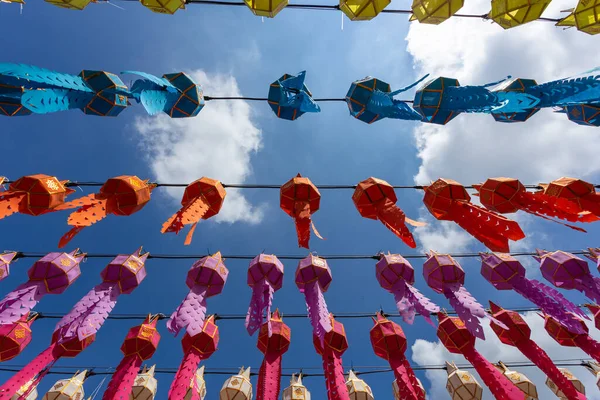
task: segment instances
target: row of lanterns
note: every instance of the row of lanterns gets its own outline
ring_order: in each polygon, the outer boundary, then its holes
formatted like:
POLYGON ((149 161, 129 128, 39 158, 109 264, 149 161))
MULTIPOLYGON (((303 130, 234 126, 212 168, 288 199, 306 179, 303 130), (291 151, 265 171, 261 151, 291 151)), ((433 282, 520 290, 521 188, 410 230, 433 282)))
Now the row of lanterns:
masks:
MULTIPOLYGON (((502 216, 520 210, 585 233, 582 228, 552 219, 557 218, 576 223, 588 223, 600 220, 600 195, 592 184, 576 178, 561 178, 546 184, 540 184, 540 190, 530 193, 521 182, 512 178, 491 178, 474 187, 484 207, 471 203, 471 197, 463 185, 450 179, 439 179, 424 188, 424 205, 437 220, 453 221, 493 251, 509 252, 509 241, 521 241, 525 236, 518 223, 502 216)), ((10 184, 8 189, 0 193, 0 218, 19 213, 36 216, 60 210, 77 209, 68 216, 68 224, 73 227, 59 240, 59 248, 63 247, 85 228, 97 223, 108 215, 127 216, 140 211, 150 200, 156 185, 135 176, 125 175, 109 179, 101 187, 98 192, 67 202, 66 197, 75 191, 68 187, 68 182, 49 175, 37 174, 22 177, 10 184)), ((421 226, 425 223, 409 219, 396 204, 397 198, 392 186, 386 181, 371 177, 357 184, 352 200, 361 216, 379 221, 411 248, 416 248, 416 242, 407 225, 421 226)), ((191 227, 184 244, 190 244, 198 221, 216 216, 223 205, 226 194, 223 184, 217 180, 204 177, 189 184, 185 189, 179 210, 163 224, 162 233, 178 233, 187 225, 191 227)), ((280 192, 280 205, 283 211, 294 219, 297 233, 299 247, 308 248, 311 228, 321 238, 310 217, 320 209, 321 193, 309 179, 299 174, 282 186, 280 192)))

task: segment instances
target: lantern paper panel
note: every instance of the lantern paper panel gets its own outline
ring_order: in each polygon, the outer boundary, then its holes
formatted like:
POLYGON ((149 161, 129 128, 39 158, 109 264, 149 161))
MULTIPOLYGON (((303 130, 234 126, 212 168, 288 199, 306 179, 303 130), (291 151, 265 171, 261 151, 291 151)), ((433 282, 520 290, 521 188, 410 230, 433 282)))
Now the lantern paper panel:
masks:
POLYGON ((311 226, 313 231, 318 238, 323 239, 315 227, 311 218, 312 214, 319 210, 321 196, 316 186, 309 179, 299 174, 281 186, 280 195, 280 206, 283 211, 294 219, 298 241, 298 246, 304 248, 309 249, 310 234, 311 226))
POLYGON ((243 0, 248 7, 253 13, 255 15, 263 17, 273 18, 282 10, 289 4, 288 0, 243 0))
MULTIPOLYGON (((394 396, 394 400, 404 400, 403 396, 396 380, 393 380, 392 385, 392 391, 394 396)), ((418 395, 424 398, 426 397, 426 392, 424 387, 421 381, 417 378, 418 388, 418 389, 420 393, 418 395)), ((470 399, 465 399, 468 400, 470 399)))
POLYGON ((357 377, 353 370, 350 370, 346 381, 346 385, 351 400, 374 400, 371 388, 365 381, 357 377))
POLYGON ((542 14, 551 1, 552 0, 492 0, 491 5, 491 10, 489 14, 489 17, 503 28, 508 29, 525 24, 540 18, 542 14))
POLYGON ((339 6, 341 11, 352 21, 364 21, 373 19, 384 9, 391 3, 391 0, 340 0, 339 6))
POLYGON ((246 369, 242 368, 239 373, 227 379, 223 385, 222 390, 221 388, 219 399, 222 400, 252 400, 253 396, 252 387, 250 380, 250 367, 246 369))
POLYGON ((412 21, 417 20, 422 23, 438 25, 451 17, 461 9, 464 4, 464 0, 435 0, 431 1, 427 0, 413 0, 411 8, 413 13, 410 19, 412 21))
POLYGON ((0 363, 14 358, 20 354, 28 345, 31 341, 32 337, 32 333, 31 326, 33 322, 37 317, 37 313, 27 313, 14 323, 0 325, 0 363))
POLYGON ((448 374, 446 388, 451 397, 452 400, 481 400, 483 395, 483 388, 472 374, 465 370, 459 370, 453 361, 452 363, 446 362, 446 370, 448 374))
POLYGON ((146 366, 136 377, 129 400, 154 400, 156 395, 158 382, 154 376, 155 372, 155 365, 154 365, 148 369, 146 366))
POLYGON ((301 374, 297 375, 293 374, 290 381, 290 386, 284 389, 283 393, 282 400, 311 400, 311 395, 307 388, 303 385, 302 380, 301 374))
MULTIPOLYGON (((306 71, 303 71, 296 75, 286 74, 270 84, 267 101, 274 114, 279 118, 294 121, 305 113, 319 113, 321 110, 319 105, 315 102, 309 89, 304 83, 306 78, 306 71)), ((251 1, 279 1, 277 0, 245 0, 246 2, 251 1)))
POLYGON ((45 395, 42 400, 83 400, 85 396, 85 392, 83 387, 87 374, 87 369, 81 372, 68 379, 61 380, 57 381, 45 395))
POLYGON ((76 10, 82 10, 86 8, 90 3, 95 3, 97 0, 45 0, 46 2, 59 7, 67 9, 76 10))
POLYGON ((574 26, 579 30, 588 34, 593 35, 600 33, 600 0, 579 0, 575 9, 566 17, 559 21, 556 25, 569 27, 574 26))
POLYGON ((140 0, 141 4, 149 9, 153 12, 161 14, 167 14, 172 15, 180 9, 185 9, 185 0, 140 0))
POLYGON ((206 396, 207 392, 206 383, 204 377, 204 366, 200 366, 202 367, 198 368, 191 382, 184 398, 184 400, 191 400, 195 397, 193 393, 196 393, 200 400, 204 400, 206 396))
POLYGON ((8 277, 10 273, 10 264, 15 258, 17 254, 16 252, 4 252, 0 254, 0 281, 1 281, 8 277))

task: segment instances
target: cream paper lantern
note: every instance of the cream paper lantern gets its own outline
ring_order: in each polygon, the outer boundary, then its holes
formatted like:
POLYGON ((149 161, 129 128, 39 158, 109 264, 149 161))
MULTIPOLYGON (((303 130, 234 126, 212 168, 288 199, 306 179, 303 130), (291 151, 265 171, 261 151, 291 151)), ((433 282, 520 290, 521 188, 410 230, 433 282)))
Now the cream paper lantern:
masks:
POLYGON ((348 390, 349 394, 351 400, 374 400, 371 388, 366 383, 364 380, 358 378, 354 372, 351 369, 347 377, 346 386, 348 390))
POLYGON ((48 392, 44 395, 43 400, 83 400, 85 395, 83 385, 86 378, 87 370, 78 373, 69 379, 60 380, 56 382, 48 392))
MULTIPOLYGON (((401 398, 400 397, 399 388, 396 380, 394 379, 392 383, 393 394, 394 396, 394 400, 405 400, 401 398)), ((424 398, 426 394, 425 389, 421 381, 417 378, 418 387, 423 396, 424 398)))
POLYGON ((291 378, 290 384, 291 385, 284 389, 283 393, 282 400, 311 400, 311 396, 308 390, 302 383, 302 376, 301 374, 297 376, 294 373, 291 378))
POLYGON ((538 395, 536 386, 529 380, 527 376, 519 372, 508 369, 506 365, 500 361, 500 362, 494 366, 499 369, 513 384, 523 392, 526 396, 524 400, 538 400, 538 395))
MULTIPOLYGON (((573 385, 577 391, 585 395, 585 388, 582 382, 573 375, 568 369, 564 368, 558 368, 567 378, 573 385)), ((548 378, 547 378, 545 383, 548 388, 560 399, 568 400, 567 398, 561 390, 548 378)))
POLYGON ((157 380, 154 376, 155 368, 154 364, 150 369, 144 368, 141 373, 137 375, 132 388, 132 392, 129 397, 129 400, 154 400, 157 390, 157 380))
POLYGON ((229 378, 224 384, 220 392, 219 400, 252 400, 252 385, 250 381, 250 368, 244 369, 243 366, 238 375, 235 375, 229 378))
POLYGON ((482 387, 470 372, 459 370, 453 362, 451 363, 446 362, 446 367, 448 375, 446 388, 450 395, 452 400, 482 400, 483 391, 482 387))
POLYGON ((584 364, 585 368, 589 371, 595 376, 596 376, 596 384, 600 390, 600 366, 597 362, 591 361, 589 361, 584 364))
POLYGON ((33 382, 33 379, 32 379, 18 390, 16 394, 12 397, 11 396, 11 400, 36 400, 38 397, 37 387, 30 388, 33 382), (22 397, 25 393, 29 393, 26 397, 22 397))
POLYGON ((206 385, 204 378, 204 366, 202 366, 196 370, 195 379, 192 380, 184 398, 184 400, 192 400, 194 390, 199 394, 200 400, 204 400, 207 392, 206 385))

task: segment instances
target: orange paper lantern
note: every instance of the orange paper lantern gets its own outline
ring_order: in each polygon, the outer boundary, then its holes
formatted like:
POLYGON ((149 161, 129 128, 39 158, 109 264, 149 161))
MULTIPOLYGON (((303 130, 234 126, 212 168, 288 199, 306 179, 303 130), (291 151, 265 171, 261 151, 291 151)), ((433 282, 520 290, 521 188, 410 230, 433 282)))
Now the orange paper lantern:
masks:
POLYGON ((286 183, 281 187, 280 194, 280 208, 294 219, 297 233, 299 247, 309 248, 310 230, 311 225, 316 236, 323 239, 315 227, 311 220, 311 215, 319 210, 321 195, 316 187, 309 179, 298 175, 286 183))

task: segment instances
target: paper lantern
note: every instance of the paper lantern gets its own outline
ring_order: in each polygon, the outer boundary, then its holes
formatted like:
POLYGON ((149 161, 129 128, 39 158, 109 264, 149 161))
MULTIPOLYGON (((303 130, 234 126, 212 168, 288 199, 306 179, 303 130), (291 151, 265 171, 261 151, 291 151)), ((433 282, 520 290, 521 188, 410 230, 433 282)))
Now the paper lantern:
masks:
POLYGON ((283 354, 289 349, 291 338, 291 330, 282 320, 277 309, 271 318, 261 326, 257 346, 260 351, 264 354, 264 358, 260 368, 257 386, 257 400, 278 400, 279 396, 283 354))
POLYGON ((569 27, 574 26, 579 30, 588 34, 593 35, 600 33, 600 0, 579 0, 575 9, 570 9, 571 13, 556 24, 558 26, 565 26, 569 27))
POLYGON ((185 9, 186 0, 140 0, 141 4, 149 9, 153 12, 163 14, 168 14, 172 15, 180 9, 185 9))
MULTIPOLYGON (((585 395, 585 388, 582 382, 573 375, 568 369, 564 368, 558 368, 563 374, 572 384, 580 394, 585 395)), ((547 378, 545 384, 559 399, 564 400, 568 399, 560 390, 551 380, 550 378, 547 378)), ((585 398, 585 396, 582 397, 585 398)))
MULTIPOLYGON (((293 121, 305 113, 316 113, 320 112, 320 108, 317 103, 313 100, 311 92, 304 83, 305 79, 306 71, 303 71, 296 75, 285 74, 280 78, 272 83, 269 88, 268 99, 268 104, 277 117, 279 118, 293 121)), ((247 4, 249 1, 268 1, 266 0, 245 0, 247 4)))
POLYGON ((365 381, 357 377, 353 370, 350 370, 347 378, 346 383, 347 389, 351 400, 374 400, 371 388, 367 385, 365 381))
POLYGON ((340 0, 339 6, 341 11, 352 21, 361 21, 370 20, 374 18, 391 3, 391 0, 340 0))
POLYGON ((543 188, 543 193, 548 196, 557 198, 564 201, 558 204, 561 204, 572 212, 579 213, 592 214, 592 217, 586 215, 587 218, 600 217, 600 195, 596 191, 594 185, 588 182, 578 179, 566 177, 562 177, 547 184, 542 183, 538 185, 543 188))
POLYGON ((261 326, 263 322, 263 314, 266 314, 268 320, 271 315, 271 307, 274 293, 282 287, 283 280, 284 266, 275 255, 260 254, 251 261, 248 271, 247 280, 248 285, 252 288, 252 296, 245 324, 247 330, 250 335, 254 334, 261 326))
MULTIPOLYGON (((504 81, 494 88, 493 93, 525 93, 528 88, 538 85, 536 81, 531 79, 515 78, 511 78, 504 81)), ((530 107, 524 111, 506 112, 490 112, 496 122, 511 123, 524 122, 526 121, 540 110, 540 108, 530 107)), ((529 2, 538 4, 548 0, 532 0, 529 2)), ((512 2, 516 0, 499 0, 502 1, 512 2)), ((492 0, 492 8, 494 7, 494 3, 496 0, 492 0)), ((527 4, 520 0, 516 1, 521 1, 522 4, 527 4)))
POLYGON ((31 325, 38 315, 34 313, 27 313, 18 320, 10 324, 6 324, 0 325, 0 362, 6 361, 14 358, 21 353, 26 346, 31 342, 32 336, 31 325))
MULTIPOLYGON (((10 3, 14 3, 25 4, 25 1, 23 0, 3 0, 3 2, 10 3)), ((28 400, 30 399, 25 399, 28 400)))
POLYGON ((124 357, 116 369, 108 386, 103 395, 103 400, 118 400, 128 398, 133 389, 136 376, 143 362, 152 357, 156 350, 160 339, 160 335, 156 329, 157 317, 149 315, 141 325, 131 328, 128 333, 121 347, 124 357))
POLYGON ((201 361, 209 358, 217 349, 219 341, 219 330, 217 326, 214 322, 214 316, 210 316, 205 319, 201 328, 198 332, 193 335, 187 332, 182 339, 182 347, 184 352, 184 356, 173 381, 170 388, 168 398, 169 400, 190 399, 204 399, 206 392, 203 376, 203 369, 198 373, 198 366, 201 361), (195 381, 192 379, 196 377, 195 381))
MULTIPOLYGON (((438 314, 439 321, 437 335, 441 342, 449 352, 457 354, 462 354, 474 367, 483 381, 497 399, 525 399, 525 395, 504 375, 499 371, 475 349, 475 337, 471 335, 465 326, 464 322, 458 318, 448 316, 442 313, 438 314)), ((457 398, 455 392, 452 398, 457 398)))
POLYGON ((517 241, 526 237, 518 224, 498 214, 471 203, 469 195, 464 187, 456 181, 445 179, 438 179, 429 186, 424 187, 425 195, 423 201, 428 210, 436 219, 444 221, 453 221, 491 250, 508 253, 509 249, 508 240, 517 241))
POLYGON ((372 177, 363 181, 358 184, 352 198, 355 205, 360 214, 365 218, 380 220, 383 224, 406 244, 412 248, 416 248, 416 244, 412 234, 405 225, 408 224, 414 226, 424 226, 425 224, 406 217, 403 211, 396 205, 397 199, 393 188, 388 182, 372 177))
POLYGON ((9 400, 37 400, 38 396, 37 386, 34 382, 34 380, 30 380, 27 384, 20 388, 14 396, 9 400))
POLYGON ((301 374, 298 375, 292 374, 290 384, 283 392, 282 400, 311 400, 311 396, 308 390, 302 383, 301 374))
POLYGON ((594 304, 586 304, 585 306, 587 307, 592 314, 594 318, 595 326, 598 329, 600 329, 600 307, 594 304))
POLYGON ((62 237, 59 242, 59 248, 63 247, 73 239, 81 230, 98 222, 110 214, 121 216, 128 216, 133 214, 142 209, 150 200, 151 192, 157 186, 154 184, 148 184, 147 180, 143 181, 136 176, 120 176, 107 180, 97 193, 88 195, 81 201, 90 201, 91 203, 80 208, 69 216, 68 224, 74 227, 62 237))
MULTIPOLYGON (((422 116, 422 122, 444 125, 461 113, 460 112, 442 107, 443 103, 448 101, 451 96, 447 92, 447 88, 460 86, 458 80, 453 78, 439 77, 428 81, 420 88, 416 91, 413 106, 416 111, 422 116)), ((460 2, 462 8, 462 0, 451 0, 456 2, 460 2)), ((429 4, 435 4, 437 0, 433 2, 429 2, 429 4)), ((446 0, 439 1, 449 4, 446 0)), ((413 4, 418 1, 414 0, 413 4)))
MULTIPOLYGON (((401 392, 396 380, 393 380, 392 385, 392 389, 394 397, 394 400, 405 400, 403 399, 405 398, 401 397, 401 392)), ((418 388, 419 392, 418 395, 423 397, 424 399, 426 396, 426 392, 420 380, 417 377, 418 388)))
POLYGON ((69 253, 62 253, 56 252, 50 253, 38 260, 33 265, 28 271, 28 281, 7 294, 0 302, 0 326, 15 323, 30 312, 42 298, 45 294, 61 294, 80 276, 81 272, 79 265, 86 255, 77 249, 69 253))
POLYGON ((288 5, 288 0, 243 0, 248 7, 253 13, 255 15, 263 17, 273 18, 282 10, 288 5))
POLYGON ((440 24, 451 17, 461 9, 464 4, 464 0, 435 0, 431 1, 423 0, 414 0, 411 7, 412 13, 410 21, 417 20, 422 23, 437 25, 440 24))
POLYGON ((327 391, 327 396, 328 400, 350 400, 349 394, 345 382, 342 360, 342 354, 348 349, 348 343, 343 324, 336 321, 331 314, 329 315, 331 328, 326 333, 322 342, 318 336, 313 335, 313 343, 317 352, 322 358, 327 391))
POLYGON ((1 281, 8 277, 10 273, 10 263, 16 258, 17 254, 16 252, 4 252, 0 254, 0 281, 1 281))
POLYGON ((508 369, 506 365, 501 362, 494 365, 518 388, 526 395, 524 400, 538 400, 538 395, 536 386, 530 381, 528 377, 523 374, 519 372, 508 369))
POLYGON ((42 400, 82 400, 85 396, 85 392, 83 387, 87 374, 87 370, 78 373, 70 378, 57 381, 45 395, 42 400))
POLYGON ((492 0, 491 5, 491 10, 489 14, 489 17, 503 28, 508 29, 525 24, 538 19, 542 14, 550 2, 552 0, 492 0))
POLYGON ((203 177, 188 185, 185 189, 181 203, 183 207, 165 222, 162 227, 161 233, 169 233, 173 232, 177 234, 182 230, 185 225, 191 225, 190 230, 186 237, 184 244, 187 245, 191 244, 192 238, 198 222, 202 219, 208 219, 216 215, 221 209, 226 195, 226 191, 220 181, 203 177))
POLYGON ((149 369, 145 367, 136 377, 129 400, 154 400, 155 396, 157 392, 157 381, 154 375, 155 367, 154 365, 149 369))
MULTIPOLYGON (((491 310, 495 318, 504 324, 506 328, 500 326, 492 322, 491 327, 502 343, 518 348, 523 355, 530 360, 557 384, 563 392, 568 394, 569 398, 584 400, 584 397, 579 396, 576 390, 562 374, 544 350, 539 347, 535 341, 531 340, 531 330, 519 313, 512 311, 503 309, 490 301, 491 310)), ((526 399, 537 399, 537 391, 531 382, 526 379, 519 378, 518 373, 509 373, 505 365, 501 363, 499 369, 528 396, 526 399)))
POLYGON ((332 274, 325 259, 314 256, 311 254, 299 262, 295 277, 295 282, 300 291, 305 297, 309 317, 313 330, 313 334, 323 343, 326 333, 331 331, 332 327, 330 321, 329 313, 325 299, 323 294, 327 291, 332 280, 332 274))
POLYGON ((45 0, 46 2, 59 7, 68 9, 77 10, 82 10, 86 7, 91 3, 95 3, 97 0, 45 0))
POLYGON ((399 254, 390 254, 386 255, 382 254, 376 266, 376 277, 381 287, 394 294, 397 309, 405 322, 412 324, 417 312, 425 318, 427 322, 433 325, 429 314, 439 312, 440 308, 426 297, 421 294, 418 289, 413 286, 415 281, 414 276, 414 269, 410 263, 399 254))
POLYGON ((294 218, 298 240, 298 246, 309 249, 310 231, 311 226, 316 236, 323 240, 311 220, 311 215, 319 210, 321 195, 316 187, 309 179, 298 175, 286 183, 281 187, 280 196, 280 207, 290 216, 294 218))
POLYGON ((204 257, 193 264, 187 275, 186 284, 190 289, 190 291, 178 308, 170 317, 167 323, 168 330, 176 336, 184 327, 190 336, 195 336, 201 331, 206 313, 206 299, 221 293, 226 282, 229 272, 225 266, 220 251, 210 256, 204 257))
POLYGON ((596 361, 600 362, 600 342, 593 339, 588 334, 589 330, 584 321, 574 316, 572 317, 577 320, 585 331, 583 334, 578 334, 570 331, 553 318, 547 315, 542 315, 545 319, 544 327, 548 334, 558 343, 562 346, 569 347, 578 347, 596 361))
POLYGON ((94 91, 94 96, 83 109, 84 114, 99 116, 117 116, 129 105, 128 98, 129 90, 118 76, 109 72, 101 71, 84 70, 79 75, 88 86, 94 91))
POLYGON ((250 381, 250 366, 246 370, 242 367, 239 373, 227 379, 224 384, 220 392, 219 400, 252 400, 252 385, 250 381))
POLYGON ((483 390, 480 384, 470 372, 458 369, 454 362, 446 362, 446 370, 448 375, 446 388, 451 397, 452 400, 481 400, 483 395, 483 390))
MULTIPOLYGON (((576 104, 564 107, 564 111, 566 114, 569 120, 579 125, 586 126, 596 127, 600 127, 600 107, 596 105, 590 104, 576 104)), ((598 28, 600 31, 600 23, 598 28)))
POLYGON ((590 361, 586 361, 583 366, 589 371, 596 377, 596 384, 600 389, 600 365, 596 362, 590 361))
POLYGON ((498 290, 513 290, 536 305, 544 312, 554 317, 573 332, 584 333, 579 323, 572 318, 571 313, 587 318, 580 308, 567 299, 559 292, 555 289, 536 280, 530 280, 525 277, 525 269, 521 263, 515 258, 508 254, 496 253, 485 253, 480 255, 482 260, 481 269, 481 273, 487 281, 491 283, 498 290))

